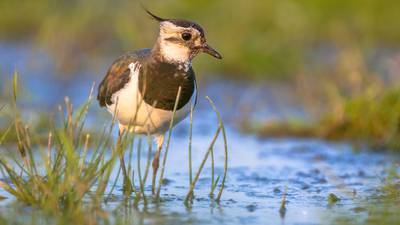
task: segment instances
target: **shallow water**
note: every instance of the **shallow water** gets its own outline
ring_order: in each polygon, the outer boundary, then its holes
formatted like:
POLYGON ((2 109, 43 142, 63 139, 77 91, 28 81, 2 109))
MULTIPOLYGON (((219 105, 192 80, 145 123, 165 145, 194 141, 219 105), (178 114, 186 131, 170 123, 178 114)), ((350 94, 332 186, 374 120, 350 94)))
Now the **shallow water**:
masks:
MULTIPOLYGON (((229 151, 229 171, 225 189, 220 204, 213 203, 209 197, 211 173, 209 161, 195 189, 195 199, 192 208, 185 207, 183 201, 188 189, 188 140, 187 135, 189 126, 187 119, 174 129, 168 157, 165 176, 169 182, 163 188, 161 194, 164 201, 158 206, 152 204, 145 208, 122 210, 118 211, 117 215, 134 224, 268 224, 327 224, 333 219, 345 213, 353 215, 361 220, 367 216, 365 211, 358 207, 359 203, 373 194, 380 185, 387 169, 400 160, 397 155, 382 154, 369 152, 355 152, 348 143, 330 143, 322 140, 285 138, 275 139, 259 139, 255 136, 243 134, 239 131, 235 122, 243 116, 271 118, 284 116, 288 114, 306 118, 306 113, 295 102, 287 91, 270 85, 254 85, 217 80, 201 84, 199 103, 194 115, 193 152, 194 171, 196 170, 216 129, 217 119, 204 97, 208 95, 215 100, 226 122, 229 151), (335 204, 328 204, 328 196, 331 192, 342 199, 335 204), (282 199, 286 193, 286 212, 280 210, 282 199)), ((62 102, 64 96, 68 95, 75 104, 82 103, 86 98, 93 80, 100 80, 101 76, 94 76, 92 72, 83 72, 72 79, 55 77, 50 58, 42 52, 25 47, 4 44, 0 45, 0 59, 2 71, 1 82, 11 79, 11 74, 16 66, 20 73, 20 79, 26 90, 32 97, 21 104, 34 108, 51 109, 62 102)), ((12 197, 0 188, 0 195, 9 197, 1 203, 1 216, 6 218, 24 215, 16 219, 23 223, 29 223, 30 215, 36 211, 15 203, 12 197)), ((100 126, 110 121, 110 116, 93 104, 89 114, 89 120, 92 126, 100 126)), ((223 143, 220 139, 215 147, 216 173, 223 174, 223 143)), ((114 192, 116 200, 106 204, 104 208, 111 211, 120 205, 121 183, 114 192)), ((149 181, 145 190, 150 191, 149 181)))

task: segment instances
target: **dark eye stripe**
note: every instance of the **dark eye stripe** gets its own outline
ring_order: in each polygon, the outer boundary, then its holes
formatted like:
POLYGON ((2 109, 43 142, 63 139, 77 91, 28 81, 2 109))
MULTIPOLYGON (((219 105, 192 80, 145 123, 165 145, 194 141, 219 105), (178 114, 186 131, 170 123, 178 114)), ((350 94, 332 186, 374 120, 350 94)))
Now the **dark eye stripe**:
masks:
POLYGON ((164 40, 172 42, 176 42, 176 43, 181 41, 181 39, 174 37, 167 37, 169 38, 165 38, 164 40))

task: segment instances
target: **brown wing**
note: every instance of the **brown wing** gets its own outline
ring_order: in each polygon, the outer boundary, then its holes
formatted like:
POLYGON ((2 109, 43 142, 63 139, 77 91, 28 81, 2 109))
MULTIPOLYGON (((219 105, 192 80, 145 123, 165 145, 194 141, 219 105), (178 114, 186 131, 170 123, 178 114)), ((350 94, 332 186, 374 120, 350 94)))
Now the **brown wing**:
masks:
POLYGON ((108 71, 106 75, 100 84, 98 88, 98 92, 97 99, 101 107, 113 104, 112 99, 113 94, 121 89, 129 82, 130 78, 130 73, 129 64, 139 61, 139 62, 145 57, 150 54, 150 49, 143 49, 138 51, 125 54, 118 58, 111 66, 108 71))

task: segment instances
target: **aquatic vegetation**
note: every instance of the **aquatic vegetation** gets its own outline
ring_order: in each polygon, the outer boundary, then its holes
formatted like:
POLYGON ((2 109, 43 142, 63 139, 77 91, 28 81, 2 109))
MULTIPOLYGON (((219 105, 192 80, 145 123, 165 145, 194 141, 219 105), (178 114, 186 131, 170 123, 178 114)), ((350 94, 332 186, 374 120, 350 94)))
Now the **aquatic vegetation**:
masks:
POLYGON ((92 220, 94 218, 82 217, 89 208, 94 210, 100 202, 109 181, 115 163, 116 153, 111 153, 109 157, 105 157, 110 140, 107 135, 111 133, 111 129, 103 131, 103 135, 98 143, 91 143, 90 134, 82 133, 86 114, 91 100, 91 95, 88 102, 81 107, 75 112, 68 98, 65 99, 66 115, 61 108, 61 119, 60 123, 51 128, 48 134, 48 146, 38 146, 35 142, 35 136, 24 123, 16 107, 17 93, 16 75, 14 81, 14 105, 15 119, 14 123, 16 135, 18 140, 16 144, 19 155, 11 153, 8 157, 2 155, 0 159, 0 171, 4 180, 0 181, 0 187, 11 194, 19 201, 42 208, 46 212, 55 214, 62 212, 70 219, 79 218, 92 220), (83 207, 84 201, 89 201, 94 205, 83 207), (90 152, 89 158, 89 145, 93 147, 90 152))
POLYGON ((286 209, 287 211, 286 205, 287 201, 286 200, 287 188, 286 186, 282 196, 281 205, 279 209, 279 213, 281 218, 284 218, 286 214, 286 209))
POLYGON ((378 191, 370 196, 370 197, 360 202, 357 207, 361 213, 364 212, 366 216, 361 219, 345 214, 341 216, 336 217, 334 221, 337 224, 363 224, 374 225, 383 224, 394 225, 399 223, 400 217, 398 213, 400 209, 399 205, 400 199, 400 175, 398 171, 398 167, 394 167, 389 170, 382 184, 378 191))
MULTIPOLYGON (((4 151, 6 155, 0 155, 0 171, 2 178, 0 182, 0 188, 12 195, 19 202, 39 208, 61 223, 96 224, 100 220, 104 222, 108 221, 108 216, 112 211, 104 209, 107 203, 115 196, 117 183, 122 179, 122 196, 121 204, 146 207, 152 204, 162 204, 161 187, 164 183, 164 175, 172 129, 169 133, 163 157, 161 174, 155 196, 146 196, 146 183, 152 155, 152 141, 150 137, 146 137, 148 144, 148 153, 144 173, 142 171, 143 166, 141 162, 142 139, 132 134, 123 135, 119 143, 113 144, 112 136, 114 124, 114 120, 100 132, 91 133, 85 129, 86 118, 91 104, 93 87, 85 104, 75 109, 67 96, 64 107, 59 106, 59 115, 52 121, 47 138, 47 142, 44 146, 41 141, 23 120, 17 106, 18 89, 17 84, 17 74, 14 78, 13 105, 14 119, 13 126, 0 136, 0 143, 7 138, 10 129, 15 129, 17 140, 13 146, 9 141, 5 149, 17 149, 17 152, 4 151), (117 163, 119 158, 125 157, 127 152, 130 164, 117 163), (137 170, 135 170, 133 160, 135 150, 137 154, 136 160, 137 170), (113 176, 116 171, 117 175, 113 176)), ((202 167, 196 171, 195 181, 189 180, 189 192, 193 198, 194 189, 202 171, 202 167)), ((222 121, 218 121, 218 133, 212 141, 204 159, 203 164, 208 160, 208 155, 218 137, 223 125, 222 121)), ((211 181, 212 188, 220 187, 217 199, 219 202, 224 185, 225 178, 220 185, 216 179, 211 181)), ((186 206, 191 206, 190 202, 185 201, 186 206)), ((215 106, 210 99, 212 106, 215 111, 215 106)), ((224 133, 224 141, 226 144, 226 137, 224 133)), ((226 177, 226 170, 222 176, 226 177)))
POLYGON ((336 194, 330 193, 328 196, 328 204, 334 204, 339 201, 340 201, 340 198, 335 195, 336 194))

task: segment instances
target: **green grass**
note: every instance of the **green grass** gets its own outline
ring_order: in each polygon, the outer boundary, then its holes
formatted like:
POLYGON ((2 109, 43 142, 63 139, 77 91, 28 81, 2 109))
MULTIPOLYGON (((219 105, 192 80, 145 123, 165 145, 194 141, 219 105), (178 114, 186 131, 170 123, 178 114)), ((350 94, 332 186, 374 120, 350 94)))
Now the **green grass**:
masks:
POLYGON ((14 196, 16 200, 42 209, 46 212, 54 215, 61 214, 65 219, 84 223, 94 219, 91 215, 85 216, 88 212, 96 211, 108 184, 115 162, 116 154, 110 154, 108 158, 106 152, 109 146, 111 129, 106 130, 98 143, 90 143, 90 135, 83 132, 83 128, 86 114, 92 98, 90 94, 89 101, 74 111, 67 97, 65 103, 66 113, 60 111, 60 121, 49 129, 47 146, 37 145, 35 136, 23 121, 17 108, 17 76, 14 76, 14 94, 13 109, 15 114, 14 125, 17 141, 14 146, 18 149, 19 155, 12 154, 7 157, 2 155, 0 159, 0 172, 5 180, 0 183, 0 187, 14 196), (87 158, 90 144, 90 152, 92 156, 87 158), (83 203, 88 201, 92 203, 87 206, 83 203))
POLYGON ((347 140, 359 147, 367 146, 367 149, 398 151, 400 150, 400 88, 391 88, 378 93, 363 93, 353 97, 342 100, 339 105, 340 110, 336 111, 332 109, 320 114, 314 121, 310 122, 299 120, 276 121, 268 122, 258 126, 246 127, 245 129, 250 132, 254 132, 261 136, 267 137, 286 136, 309 137, 317 137, 332 140, 347 140))
MULTIPOLYGON (((47 134, 47 140, 45 144, 24 121, 19 111, 17 101, 18 97, 17 74, 14 78, 12 109, 14 117, 10 128, 0 136, 0 141, 6 140, 11 130, 15 132, 16 142, 8 141, 6 145, 1 145, 10 154, 1 154, 0 159, 0 172, 3 179, 0 182, 0 188, 7 192, 15 198, 16 202, 38 209, 58 224, 88 224, 107 223, 118 218, 111 218, 114 212, 104 209, 113 196, 119 195, 123 198, 119 204, 125 207, 154 204, 162 204, 161 186, 163 185, 164 173, 167 168, 167 155, 172 132, 172 121, 165 148, 163 152, 163 160, 156 195, 152 196, 146 192, 145 188, 152 156, 152 140, 148 135, 148 152, 144 171, 142 171, 141 154, 143 148, 142 139, 132 134, 126 134, 121 137, 121 142, 113 143, 112 136, 115 119, 100 132, 90 133, 85 127, 86 117, 92 101, 92 90, 86 103, 75 109, 69 99, 65 97, 65 106, 59 108, 59 115, 53 118, 47 134), (118 159, 127 154, 129 159, 128 164, 118 164, 118 159), (115 193, 117 183, 124 183, 122 192, 115 193), (118 171, 115 180, 110 179, 113 171, 118 171)), ((199 169, 195 171, 196 175, 195 180, 190 181, 188 189, 192 200, 196 182, 201 174, 204 163, 208 160, 208 155, 218 137, 223 125, 222 121, 218 121, 218 132, 214 137, 199 169)), ((219 186, 218 202, 220 200, 222 191, 224 187, 227 165, 225 160, 224 179, 220 182, 211 179, 210 184, 214 191, 219 186)), ((191 207, 191 202, 185 201, 181 203, 191 207)), ((224 135, 224 143, 227 137, 224 135)))
POLYGON ((400 88, 393 88, 382 93, 378 93, 373 95, 365 94, 349 99, 344 102, 344 106, 343 115, 329 113, 322 119, 318 133, 324 137, 332 139, 351 139, 349 140, 364 142, 376 149, 383 148, 395 150, 400 150, 400 88))
POLYGON ((308 114, 309 118, 305 120, 294 117, 290 117, 283 120, 267 121, 249 121, 243 125, 243 130, 256 133, 264 137, 279 137, 284 136, 307 137, 316 137, 331 140, 345 140, 355 144, 360 149, 370 149, 400 151, 400 89, 398 76, 387 80, 379 74, 375 74, 368 66, 368 60, 361 54, 362 50, 351 45, 343 48, 335 57, 331 66, 322 66, 318 69, 309 71, 306 75, 297 76, 290 84, 297 102, 301 104, 303 108, 308 114))
MULTIPOLYGON (((203 56, 196 60, 198 71, 229 75, 241 78, 258 77, 282 77, 293 76, 303 69, 308 62, 310 54, 320 45, 339 47, 349 43, 356 45, 367 51, 378 47, 399 47, 400 31, 400 16, 397 11, 400 6, 398 1, 384 0, 380 1, 370 0, 339 0, 335 1, 317 0, 294 1, 290 0, 280 1, 255 1, 249 2, 241 0, 199 1, 167 0, 169 1, 146 1, 145 5, 160 16, 192 19, 204 26, 209 43, 220 51, 224 58, 224 62, 211 62, 209 57, 203 56)), ((5 0, 0 3, 0 38, 4 40, 32 40, 40 46, 46 48, 58 62, 58 67, 67 71, 80 66, 83 59, 93 58, 104 55, 112 57, 133 49, 152 46, 158 28, 155 22, 150 20, 141 8, 139 1, 77 1, 69 2, 61 1, 39 0, 34 2, 5 0)))

